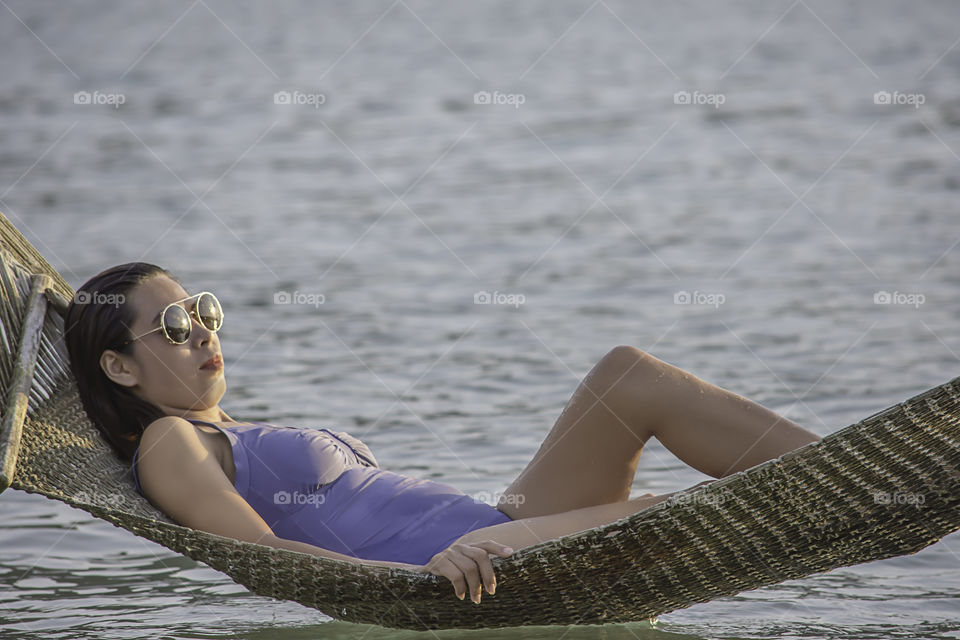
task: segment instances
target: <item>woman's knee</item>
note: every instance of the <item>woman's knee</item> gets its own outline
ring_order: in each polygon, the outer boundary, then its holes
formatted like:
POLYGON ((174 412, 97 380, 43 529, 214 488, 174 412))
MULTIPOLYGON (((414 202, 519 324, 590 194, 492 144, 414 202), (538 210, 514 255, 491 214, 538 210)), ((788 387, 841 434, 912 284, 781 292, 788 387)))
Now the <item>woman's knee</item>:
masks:
POLYGON ((604 355, 600 362, 603 367, 615 370, 626 370, 633 371, 639 369, 646 371, 655 371, 665 366, 666 363, 647 352, 636 347, 628 345, 619 345, 614 347, 604 355))
POLYGON ((646 383, 651 382, 662 373, 665 363, 644 351, 630 345, 618 345, 604 355, 590 373, 588 377, 591 388, 602 389, 602 392, 609 392, 615 389, 626 389, 630 395, 635 396, 638 389, 646 383))
POLYGON ((644 357, 648 355, 645 351, 630 345, 621 344, 614 347, 606 353, 602 360, 606 361, 610 361, 615 363, 622 362, 630 363, 636 360, 644 357))

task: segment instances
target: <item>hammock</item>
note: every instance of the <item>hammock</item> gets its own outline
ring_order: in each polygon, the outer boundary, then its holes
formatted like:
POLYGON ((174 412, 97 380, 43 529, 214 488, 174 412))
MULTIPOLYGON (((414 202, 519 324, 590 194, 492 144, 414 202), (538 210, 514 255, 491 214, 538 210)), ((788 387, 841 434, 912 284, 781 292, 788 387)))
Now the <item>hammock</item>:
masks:
POLYGON ((918 552, 960 527, 960 376, 778 458, 684 492, 619 521, 515 551, 509 558, 492 558, 499 585, 494 595, 484 593, 480 605, 455 597, 448 579, 401 569, 364 566, 237 540, 180 526, 135 491, 131 470, 103 440, 82 409, 62 339, 63 314, 74 291, 10 222, 0 213, 0 293, 0 387, 4 399, 0 439, 0 490, 10 487, 58 500, 223 572, 255 594, 297 602, 339 620, 415 630, 540 625, 598 624, 650 620, 661 614, 736 593, 845 566, 918 552))

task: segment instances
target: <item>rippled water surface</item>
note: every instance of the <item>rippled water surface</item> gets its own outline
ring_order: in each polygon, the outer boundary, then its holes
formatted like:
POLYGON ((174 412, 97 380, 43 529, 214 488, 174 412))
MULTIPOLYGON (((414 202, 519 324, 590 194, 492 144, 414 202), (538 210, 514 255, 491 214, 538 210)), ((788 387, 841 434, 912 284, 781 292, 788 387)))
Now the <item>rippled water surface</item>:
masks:
MULTIPOLYGON (((236 419, 344 429, 368 442, 385 468, 492 495, 504 489, 532 457, 582 376, 612 345, 629 343, 785 415, 823 435, 958 375, 960 127, 960 8, 953 2, 722 2, 718 3, 548 2, 283 2, 65 3, 7 0, 0 9, 0 208, 75 288, 108 265, 140 259, 169 267, 191 288, 217 291, 226 309, 221 339, 229 390, 221 405, 236 419), (481 291, 496 293, 495 304, 474 304, 481 291), (874 304, 882 291, 896 293, 893 304, 874 304), (277 292, 291 293, 295 304, 274 304, 277 292), (693 304, 674 303, 679 292, 690 292, 693 304)), ((252 595, 223 574, 52 500, 11 490, 0 496, 0 636, 40 638, 230 638, 399 637, 414 634, 334 622, 316 610, 252 595)), ((662 638, 960 638, 960 541, 953 535, 916 554, 833 571, 668 613, 651 625, 475 631, 473 637, 662 638)), ((671 492, 707 479, 652 440, 641 458, 634 492, 671 492)))

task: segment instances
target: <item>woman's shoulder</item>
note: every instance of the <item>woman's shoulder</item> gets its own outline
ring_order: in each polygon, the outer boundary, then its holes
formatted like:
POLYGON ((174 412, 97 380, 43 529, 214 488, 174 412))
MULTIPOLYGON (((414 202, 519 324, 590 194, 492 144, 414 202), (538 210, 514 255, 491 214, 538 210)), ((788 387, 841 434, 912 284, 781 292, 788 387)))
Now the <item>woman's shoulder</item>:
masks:
POLYGON ((208 427, 202 429, 199 422, 195 423, 178 416, 164 416, 153 421, 143 430, 137 450, 141 455, 137 457, 141 472, 145 470, 149 474, 151 470, 165 470, 175 462, 190 458, 201 459, 212 453, 222 469, 226 472, 225 463, 226 450, 230 448, 230 443, 213 437, 214 431, 208 427), (142 456, 144 451, 150 451, 150 456, 142 456))
POLYGON ((141 434, 137 450, 134 455, 134 469, 139 471, 139 481, 142 486, 145 479, 155 475, 162 476, 173 461, 182 460, 186 451, 196 451, 203 446, 200 438, 190 422, 177 416, 164 416, 151 422, 141 434), (144 455, 148 450, 150 455, 144 455))
POLYGON ((163 416, 149 423, 140 436, 140 447, 147 445, 154 445, 162 441, 165 441, 172 444, 172 441, 180 441, 189 434, 196 434, 191 422, 178 416, 163 416), (169 438, 172 434, 175 438, 169 438))
POLYGON ((162 449, 174 451, 183 447, 199 444, 209 448, 210 440, 205 435, 215 434, 214 428, 221 431, 224 427, 231 426, 235 427, 253 424, 243 422, 217 423, 200 420, 188 419, 177 416, 163 416, 151 422, 141 433, 138 448, 150 447, 152 449, 160 444, 162 449))
POLYGON ((177 416, 166 415, 158 418, 149 423, 143 432, 144 437, 149 432, 157 432, 169 430, 169 429, 184 428, 191 425, 189 421, 181 417, 177 416))

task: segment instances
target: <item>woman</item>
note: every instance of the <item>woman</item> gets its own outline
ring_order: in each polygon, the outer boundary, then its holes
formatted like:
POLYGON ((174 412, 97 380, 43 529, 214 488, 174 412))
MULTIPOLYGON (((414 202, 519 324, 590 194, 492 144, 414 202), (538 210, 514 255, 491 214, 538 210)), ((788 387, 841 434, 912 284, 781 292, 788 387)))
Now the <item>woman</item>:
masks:
POLYGON ((65 336, 71 364, 86 413, 122 459, 130 461, 137 486, 149 501, 181 525, 245 541, 368 565, 408 568, 449 578, 460 600, 469 590, 473 602, 479 603, 483 586, 492 594, 496 585, 490 555, 508 556, 513 550, 611 522, 669 498, 670 494, 628 498, 640 454, 651 435, 690 466, 716 478, 739 472, 820 438, 760 405, 704 381, 635 348, 618 345, 602 358, 582 381, 530 463, 504 493, 496 507, 471 499, 451 486, 382 470, 367 445, 346 433, 235 421, 219 405, 226 389, 218 333, 223 317, 219 301, 209 291, 189 295, 170 272, 149 263, 133 262, 106 269, 81 286, 67 310, 65 336))

